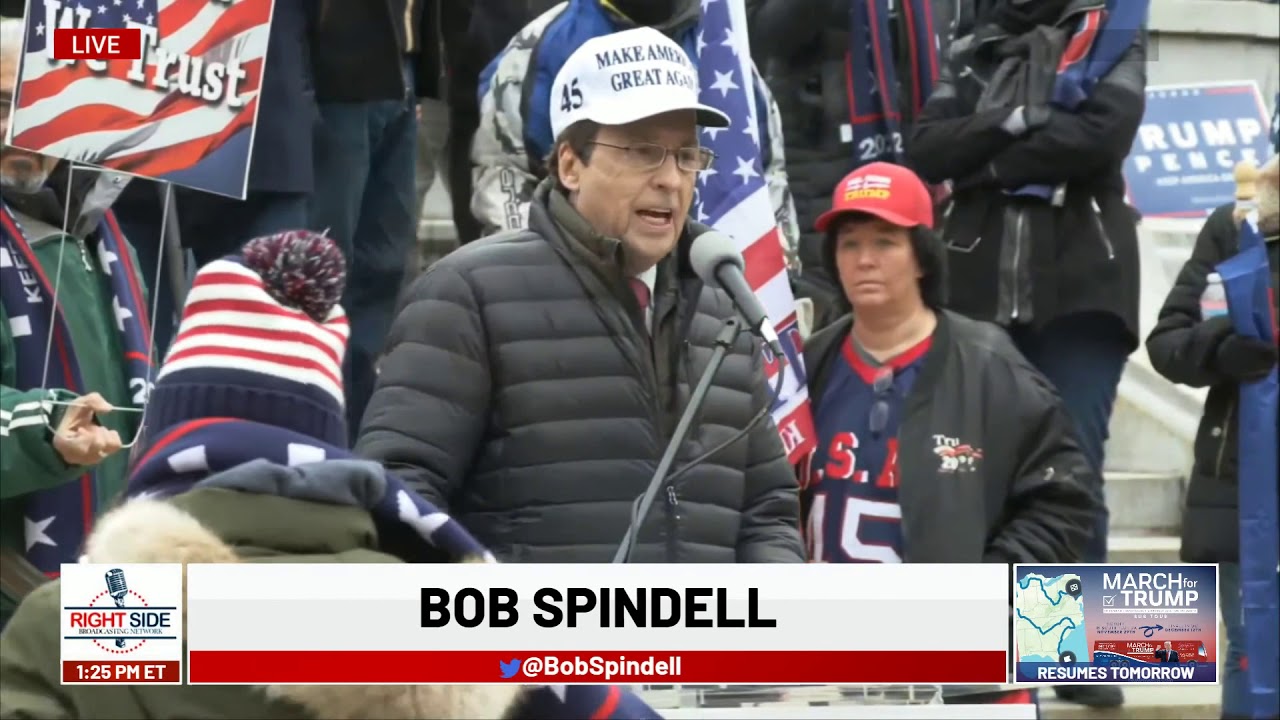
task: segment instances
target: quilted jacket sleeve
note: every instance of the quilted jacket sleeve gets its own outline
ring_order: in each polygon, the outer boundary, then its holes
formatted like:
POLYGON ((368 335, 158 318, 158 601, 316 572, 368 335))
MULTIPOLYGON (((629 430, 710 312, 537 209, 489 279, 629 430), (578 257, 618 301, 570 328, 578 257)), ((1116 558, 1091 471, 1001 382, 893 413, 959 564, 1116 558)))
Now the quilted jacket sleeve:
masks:
POLYGON ((468 279, 447 262, 438 263, 417 279, 408 292, 389 334, 387 351, 380 367, 378 382, 365 414, 355 453, 384 465, 441 508, 447 508, 454 491, 467 479, 472 459, 483 437, 490 396, 490 372, 485 331, 477 297, 468 279))

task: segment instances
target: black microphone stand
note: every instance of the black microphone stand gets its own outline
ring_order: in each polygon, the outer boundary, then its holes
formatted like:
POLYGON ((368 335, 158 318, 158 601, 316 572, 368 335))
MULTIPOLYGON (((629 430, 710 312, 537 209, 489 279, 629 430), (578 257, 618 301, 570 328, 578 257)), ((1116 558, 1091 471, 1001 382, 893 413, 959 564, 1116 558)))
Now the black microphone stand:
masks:
POLYGON ((728 352, 736 342, 743 328, 740 318, 734 317, 726 320, 716 339, 712 357, 698 382, 652 477, 645 493, 612 562, 616 564, 629 562, 635 539, 664 483, 679 450, 688 435, 694 420, 703 405, 715 375, 723 363, 728 352))

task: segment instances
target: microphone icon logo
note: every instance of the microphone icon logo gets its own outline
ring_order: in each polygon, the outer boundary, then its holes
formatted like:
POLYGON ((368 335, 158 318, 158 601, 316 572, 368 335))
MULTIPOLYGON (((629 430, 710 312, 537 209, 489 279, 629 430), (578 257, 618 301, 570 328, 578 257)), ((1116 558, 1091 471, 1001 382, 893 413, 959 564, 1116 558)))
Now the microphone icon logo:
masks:
MULTIPOLYGON (((116 568, 106 572, 105 577, 108 593, 112 598, 117 608, 125 608, 125 598, 128 593, 128 589, 123 569, 116 568)), ((119 638, 114 641, 117 648, 123 648, 125 644, 124 638, 119 638)))

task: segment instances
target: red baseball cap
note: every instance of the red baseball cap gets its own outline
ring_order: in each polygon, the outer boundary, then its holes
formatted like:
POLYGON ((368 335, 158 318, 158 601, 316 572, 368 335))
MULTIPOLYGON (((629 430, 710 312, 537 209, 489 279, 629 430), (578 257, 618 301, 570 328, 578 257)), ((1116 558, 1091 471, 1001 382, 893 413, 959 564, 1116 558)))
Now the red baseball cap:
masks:
POLYGON ((901 227, 913 227, 921 225, 932 228, 934 215, 932 198, 923 181, 913 172, 905 167, 885 162, 874 162, 858 168, 840 181, 833 192, 832 207, 817 218, 814 229, 825 233, 834 220, 846 213, 855 212, 866 213, 901 227))

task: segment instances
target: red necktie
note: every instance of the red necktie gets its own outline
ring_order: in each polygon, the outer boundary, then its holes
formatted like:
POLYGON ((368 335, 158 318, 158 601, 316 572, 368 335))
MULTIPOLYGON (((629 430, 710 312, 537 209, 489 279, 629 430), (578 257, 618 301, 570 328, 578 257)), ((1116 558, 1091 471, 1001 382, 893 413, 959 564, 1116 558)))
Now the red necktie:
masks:
POLYGON ((650 299, 650 292, 648 286, 641 280, 637 278, 630 278, 629 283, 642 312, 648 310, 650 299))
POLYGON ((640 309, 641 326, 646 331, 646 335, 651 332, 648 312, 651 297, 649 288, 643 281, 637 278, 629 278, 628 281, 634 293, 640 309))

